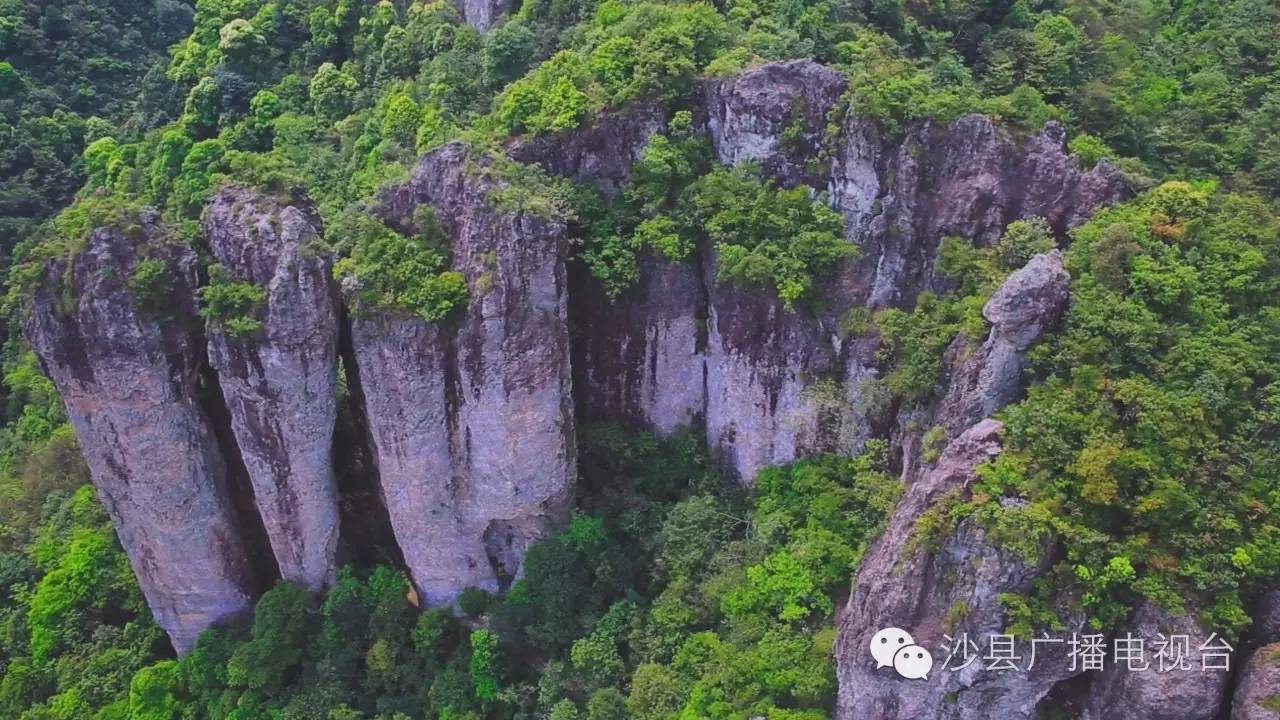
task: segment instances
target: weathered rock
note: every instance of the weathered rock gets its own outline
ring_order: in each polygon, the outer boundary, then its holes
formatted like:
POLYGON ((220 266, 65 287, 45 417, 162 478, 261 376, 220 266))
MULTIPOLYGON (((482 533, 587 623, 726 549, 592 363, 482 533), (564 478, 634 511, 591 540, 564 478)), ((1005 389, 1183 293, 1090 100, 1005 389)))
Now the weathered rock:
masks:
POLYGON ((1280 643, 1274 643, 1257 648, 1241 672, 1241 678, 1233 696, 1231 712, 1231 720, 1280 720, 1280 643))
POLYGON ((458 8, 462 15, 465 22, 480 32, 484 32, 496 25, 509 14, 512 8, 511 0, 458 0, 458 8))
POLYGON ((363 311, 353 319, 353 339, 373 449, 385 502, 394 532, 421 598, 430 603, 450 602, 464 588, 475 587, 493 591, 498 588, 497 577, 485 551, 482 526, 477 527, 467 519, 468 490, 455 468, 453 428, 449 398, 451 343, 438 326, 412 317, 392 317, 363 311))
MULTIPOLYGON (((932 273, 938 242, 946 235, 966 236, 983 245, 994 241, 1012 219, 1043 215, 1059 233, 1086 218, 1095 207, 1122 199, 1128 192, 1118 172, 1105 163, 1086 173, 1065 151, 1063 130, 1052 123, 1022 145, 984 116, 968 116, 946 125, 923 123, 912 127, 898 143, 884 140, 874 120, 846 113, 827 177, 812 177, 808 161, 818 157, 828 118, 845 88, 840 74, 808 60, 761 65, 732 78, 704 83, 701 112, 718 158, 726 164, 759 161, 766 175, 786 185, 804 183, 828 189, 829 201, 846 216, 846 235, 862 254, 819 283, 824 314, 788 312, 768 291, 744 291, 715 281, 715 251, 703 247, 697 260, 703 282, 696 284, 697 269, 646 261, 636 290, 610 304, 589 278, 574 285, 582 300, 574 311, 584 415, 617 419, 666 431, 688 418, 704 418, 710 445, 719 448, 736 474, 748 483, 760 467, 792 460, 805 450, 857 451, 879 412, 872 381, 879 375, 875 336, 842 338, 836 332, 841 314, 853 307, 911 306, 921 291, 947 289, 932 273), (705 392, 697 391, 697 379, 705 370, 705 392)), ((1041 332, 1030 327, 995 331, 981 352, 959 368, 947 423, 959 432, 1014 396, 1026 341, 1009 333, 1041 332)), ((533 153, 524 145, 515 156, 535 160, 550 171, 616 188, 627 160, 636 156, 635 131, 619 131, 617 148, 601 142, 594 129, 559 137, 533 153)), ((1042 308, 1044 325, 1054 322, 1060 309, 1042 308)), ((1050 293, 1059 274, 1038 279, 1050 293)), ((1019 282, 1047 268, 1038 266, 1020 277, 1019 282)), ((605 120, 632 128, 638 121, 605 120)))
MULTIPOLYGON (((957 671, 946 671, 928 684, 902 680, 889 669, 875 669, 865 646, 882 627, 909 628, 917 644, 936 648, 945 635, 983 638, 1002 631, 1006 623, 999 594, 1026 592, 1051 563, 1053 548, 1045 547, 1038 565, 988 543, 982 529, 968 520, 927 548, 915 535, 920 518, 937 504, 965 497, 976 466, 999 452, 998 422, 986 419, 1017 396, 1027 348, 1059 319, 1068 299, 1070 278, 1057 251, 1039 255, 1010 276, 984 307, 984 316, 992 325, 987 341, 958 363, 931 423, 942 426, 953 439, 933 466, 923 460, 917 432, 902 432, 903 473, 909 491, 890 519, 884 536, 868 552, 859 569, 852 596, 839 622, 836 656, 840 683, 838 718, 1031 718, 1043 697, 1072 673, 1060 647, 1043 646, 1035 668, 1022 672, 989 671, 980 662, 957 671)), ((900 422, 901 426, 930 424, 919 409, 900 422)), ((966 348, 960 338, 947 355, 966 348)))
POLYGON ((667 114, 662 107, 640 104, 617 111, 603 113, 594 117, 588 126, 572 131, 515 140, 507 148, 507 154, 515 160, 538 165, 549 173, 592 184, 607 194, 613 194, 628 182, 633 162, 638 161, 650 137, 665 127, 667 114))
POLYGON ((761 468, 792 461, 805 452, 826 449, 820 421, 822 378, 840 378, 839 356, 813 318, 786 309, 781 301, 768 292, 745 290, 717 281, 714 250, 706 247, 703 260, 708 297, 706 396, 706 431, 709 446, 718 452, 741 481, 750 483, 761 468))
POLYGON ((864 121, 851 113, 845 120, 845 142, 858 146, 842 150, 830 184, 837 205, 850 217, 849 238, 863 249, 862 260, 849 265, 839 281, 852 301, 879 307, 912 303, 919 292, 937 288, 931 270, 939 241, 947 235, 967 238, 982 246, 996 241, 1006 225, 1016 219, 1036 216, 1045 218, 1059 234, 1089 217, 1096 208, 1125 199, 1129 191, 1119 172, 1105 162, 1086 173, 1064 147, 1065 131, 1054 122, 1021 146, 987 116, 969 115, 945 125, 926 123, 912 127, 897 147, 875 159, 880 140, 864 121), (881 196, 870 199, 869 166, 880 167, 881 196))
POLYGON ((221 190, 207 210, 203 231, 211 254, 236 279, 267 289, 266 306, 261 331, 232 336, 211 322, 208 333, 209 359, 217 372, 235 436, 282 577, 317 591, 328 583, 335 570, 334 556, 338 538, 339 516, 332 452, 336 416, 337 364, 340 308, 331 273, 331 259, 319 245, 318 221, 304 200, 287 205, 270 196, 233 187, 221 190))
POLYGON ((1270 587, 1261 592, 1252 615, 1254 621, 1253 625, 1252 634, 1264 644, 1280 641, 1280 587, 1276 587, 1276 583, 1273 579, 1270 587))
MULTIPOLYGON (((891 178, 882 179, 880 163, 885 153, 885 144, 877 124, 873 119, 850 113, 845 116, 841 129, 841 141, 834 156, 828 186, 832 206, 842 212, 846 219, 846 235, 854 244, 864 247, 870 242, 871 222, 880 209, 883 187, 891 178)), ((866 287, 860 292, 852 288, 847 291, 852 295, 866 297, 866 287)))
POLYGON ((1108 664, 1107 668, 1093 679, 1082 720, 1211 720, 1220 717, 1224 698, 1230 678, 1229 671, 1203 668, 1200 646, 1207 638, 1207 632, 1200 627, 1191 614, 1173 617, 1149 603, 1140 606, 1124 636, 1129 635, 1144 642, 1144 660, 1137 666, 1150 665, 1146 670, 1130 669, 1127 664, 1108 664), (1182 634, 1190 638, 1186 669, 1159 670, 1154 641, 1182 634))
POLYGON ((24 320, 25 334, 64 401, 98 491, 157 623, 168 633, 178 653, 189 651, 200 631, 250 608, 255 582, 241 527, 227 485, 227 466, 199 397, 202 350, 193 296, 198 265, 192 250, 169 238, 151 215, 142 217, 140 229, 95 229, 78 257, 47 263, 24 320), (140 298, 141 291, 129 289, 134 271, 143 259, 164 263, 158 282, 150 285, 155 297, 140 298))
MULTIPOLYGON (((959 647, 964 636, 977 643, 990 635, 1004 632, 1004 612, 998 596, 1003 593, 1025 593, 1054 559, 1047 552, 1038 565, 1026 563, 1020 556, 992 545, 978 525, 966 520, 948 537, 932 541, 918 537, 917 521, 925 511, 954 493, 962 493, 974 479, 976 466, 1000 453, 1001 423, 988 418, 971 427, 950 443, 933 467, 909 484, 882 537, 870 547, 859 567, 850 599, 839 615, 835 653, 839 691, 835 717, 840 720, 929 718, 934 719, 1031 718, 1042 697, 1070 672, 1063 647, 1041 646, 1034 668, 1011 671, 990 670, 982 660, 943 670, 947 647, 959 647), (927 681, 904 679, 891 668, 878 668, 870 653, 870 641, 879 630, 890 627, 907 629, 915 643, 933 652, 935 666, 927 681)), ((1027 647, 1018 651, 1025 664, 1027 647)))
POLYGON ((652 256, 640 260, 640 279, 636 288, 612 303, 597 282, 587 277, 577 278, 570 314, 580 338, 575 355, 575 388, 584 420, 610 419, 649 428, 664 436, 703 417, 706 406, 706 319, 698 315, 706 310, 705 287, 695 262, 672 263, 652 256), (644 328, 643 334, 634 334, 636 328, 644 328))
POLYGON ((807 60, 762 64, 729 78, 710 80, 703 85, 703 109, 712 143, 720 163, 733 166, 749 161, 759 162, 767 175, 791 186, 810 178, 805 162, 816 157, 826 128, 827 115, 836 104, 847 85, 843 73, 807 60))
POLYGON ((983 308, 983 315, 992 326, 987 340, 967 357, 951 377, 946 394, 937 411, 937 422, 953 436, 978 420, 993 415, 997 410, 1015 399, 1026 362, 1026 352, 1032 343, 1059 320, 1069 300, 1070 277, 1065 268, 1059 250, 1033 257, 1023 268, 1010 275, 983 308))
POLYGON ((465 275, 470 291, 469 307, 456 322, 434 324, 393 312, 364 308, 353 325, 354 348, 378 470, 393 528, 421 598, 432 603, 447 603, 471 585, 492 590, 518 573, 524 549, 566 510, 576 465, 566 309, 565 236, 563 222, 527 211, 494 209, 488 196, 503 183, 477 167, 485 162, 456 143, 429 153, 419 163, 408 186, 388 196, 388 211, 413 213, 415 206, 428 204, 452 243, 452 267, 465 275))

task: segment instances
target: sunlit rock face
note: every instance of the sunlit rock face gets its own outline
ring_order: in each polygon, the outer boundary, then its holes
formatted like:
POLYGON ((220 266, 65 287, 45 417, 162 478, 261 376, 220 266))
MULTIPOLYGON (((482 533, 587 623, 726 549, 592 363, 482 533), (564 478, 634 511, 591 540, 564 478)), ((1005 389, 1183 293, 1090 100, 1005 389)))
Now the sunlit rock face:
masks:
POLYGON ((870 652, 871 640, 882 627, 906 628, 915 643, 935 653, 948 642, 943 636, 980 638, 1004 632, 1005 618, 999 594, 1029 592, 1035 579, 1053 562, 1048 554, 1038 566, 992 544, 979 526, 967 520, 945 537, 922 541, 917 535, 919 517, 951 493, 963 491, 974 479, 977 466, 1001 453, 1000 422, 987 418, 970 427, 949 443, 935 464, 926 467, 908 480, 907 492, 890 519, 882 536, 869 548, 858 569, 848 603, 838 614, 835 654, 839 691, 835 717, 845 720, 912 718, 1033 718, 1037 704, 1059 681, 1070 675, 1062 648, 1042 653, 1032 671, 989 671, 983 661, 943 671, 944 657, 938 656, 928 682, 901 677, 892 667, 879 667, 870 652))
MULTIPOLYGON (((570 252, 575 220, 500 200, 508 183, 484 155, 454 143, 425 154, 407 182, 382 194, 377 212, 397 229, 410 229, 428 208, 450 242, 451 264, 469 284, 469 305, 439 323, 389 308, 343 307, 334 283, 321 222, 305 201, 225 188, 214 197, 204 221, 204 247, 231 277, 265 289, 260 330, 235 334, 195 317, 196 256, 145 219, 138 234, 104 228, 94 233, 80 263, 50 263, 26 321, 27 333, 67 402, 100 489, 157 616, 182 650, 202 628, 248 607, 255 591, 255 560, 264 553, 286 578, 320 589, 333 573, 341 500, 333 482, 338 356, 342 355, 371 487, 380 490, 394 537, 421 599, 446 604, 468 587, 498 590, 519 574, 525 549, 565 516, 576 470, 575 417, 668 433, 695 426, 738 481, 750 484, 760 469, 816 452, 857 453, 871 435, 890 435, 908 482, 964 487, 966 449, 991 447, 998 439, 960 441, 1019 393, 1027 348, 1062 314, 1069 280, 1056 252, 1039 256, 1009 279, 984 310, 991 330, 983 342, 953 341, 934 408, 898 408, 877 385, 885 368, 876 331, 842 323, 850 309, 911 308, 921 294, 950 288, 933 270, 939 242, 952 234, 990 245, 1013 219, 1042 216, 1058 236, 1128 191, 1118 172, 1104 162, 1087 172, 1065 150, 1063 129, 1053 124, 1021 141, 984 116, 916 123, 891 136, 847 103, 842 74, 812 62, 769 63, 698 85, 691 114, 721 164, 756 164, 767 181, 809 189, 842 214, 852 256, 816 281, 814 302, 788 309, 769 288, 743 287, 720 279, 716 249, 703 245, 685 263, 641 256, 637 284, 613 300, 570 252), (144 255, 168 269, 153 317, 127 282, 144 255), (952 470, 921 457, 921 427, 943 426, 952 470)), ((651 137, 669 121, 666 110, 642 104, 598 114, 578 130, 506 143, 509 157, 617 195, 651 137)), ((960 556, 990 560, 994 576, 976 575, 969 593, 994 585, 1017 588, 1040 569, 1016 564, 985 543, 978 528, 964 527, 913 562, 943 572, 960 556)), ((1014 711, 1044 693, 1038 680, 1025 688, 1006 687, 1003 701, 964 700, 961 706, 1014 711)), ((894 693, 858 690, 853 666, 841 660, 841 708, 894 693)), ((486 28, 508 8, 493 4, 462 8, 470 23, 486 28)), ((915 521, 895 514, 890 529, 915 521)))
POLYGON ((502 182, 475 170, 475 158, 459 143, 431 152, 420 161, 410 183, 387 197, 389 211, 412 219, 417 206, 428 205, 452 243, 452 267, 466 276, 471 300, 460 317, 436 324, 395 312, 365 309, 355 312, 353 342, 374 454, 393 529, 421 598, 433 603, 449 602, 468 586, 494 590, 518 574, 524 549, 565 513, 576 468, 567 315, 566 240, 563 222, 529 212, 495 209, 490 196, 502 182))
MULTIPOLYGON (((911 307, 919 293, 947 288, 932 272, 939 242, 950 234, 969 238, 981 245, 993 243, 1012 220, 1040 215, 1060 234, 1087 218, 1095 208, 1123 199, 1129 192, 1119 173, 1105 162, 1086 172, 1065 150, 1063 128, 1053 124, 1021 143, 985 116, 967 116, 946 124, 918 123, 896 138, 884 138, 876 122, 843 105, 845 82, 838 72, 807 60, 759 65, 733 77, 704 82, 695 111, 720 162, 729 165, 756 163, 767 177, 785 186, 808 185, 846 217, 846 236, 858 253, 818 283, 818 310, 789 310, 768 290, 737 287, 717 280, 715 248, 702 247, 688 263, 643 258, 638 286, 611 303, 586 271, 574 275, 572 317, 575 329, 579 407, 583 417, 617 420, 665 433, 691 419, 705 427, 707 440, 742 482, 750 482, 759 469, 816 451, 857 452, 873 426, 886 425, 872 388, 880 372, 875 335, 845 337, 839 320, 851 307, 911 307)), ((958 370, 952 416, 942 419, 957 433, 1015 395, 1026 331, 1055 322, 1062 307, 1031 305, 1021 317, 991 318, 995 327, 979 359, 958 370)), ((649 135, 618 132, 619 142, 593 154, 595 129, 584 129, 538 146, 521 145, 516 156, 557 173, 616 187, 649 135)), ((1065 297, 1065 274, 1057 257, 1021 272, 1026 284, 1043 284, 1047 299, 1065 297)), ((614 114, 601 121, 622 128, 637 128, 644 118, 614 114)))
POLYGON ((282 577, 314 590, 322 589, 334 575, 339 528, 338 499, 334 474, 332 444, 337 411, 337 378, 340 306, 331 271, 332 261, 320 241, 319 219, 305 199, 290 204, 263 194, 228 186, 216 195, 205 214, 204 237, 211 255, 233 279, 251 283, 266 290, 265 310, 260 331, 230 335, 215 321, 208 329, 209 359, 218 376, 236 442, 253 488, 254 496, 282 577))
POLYGON ((180 654, 191 649, 200 631, 250 608, 256 585, 241 522, 228 485, 228 466, 201 396, 202 342, 193 294, 198 278, 195 252, 169 236, 152 215, 145 215, 132 229, 100 228, 91 234, 84 249, 73 261, 49 261, 33 293, 24 320, 25 334, 63 399, 97 489, 154 616, 180 654), (159 264, 161 281, 145 293, 129 285, 143 259, 159 264))
POLYGON ((512 3, 507 0, 458 0, 458 8, 465 22, 480 32, 484 32, 496 25, 508 15, 512 8, 512 3))

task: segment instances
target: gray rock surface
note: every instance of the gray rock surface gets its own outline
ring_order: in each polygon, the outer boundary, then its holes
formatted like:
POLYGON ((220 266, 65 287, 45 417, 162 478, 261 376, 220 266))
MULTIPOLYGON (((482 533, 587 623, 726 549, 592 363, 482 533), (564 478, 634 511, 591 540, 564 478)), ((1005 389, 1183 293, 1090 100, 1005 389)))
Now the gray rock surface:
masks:
POLYGON ((848 237, 863 250, 861 261, 850 263, 841 274, 840 285, 850 301, 881 307, 913 303, 918 292, 939 288, 931 272, 938 243, 947 235, 967 238, 982 246, 996 241, 1006 225, 1016 219, 1036 216, 1044 218, 1060 234, 1089 217, 1095 209, 1124 199, 1130 193, 1120 173, 1104 162, 1086 173, 1065 148, 1065 130, 1054 122, 1022 144, 984 115, 967 115, 948 124, 924 123, 912 126, 897 145, 886 149, 873 125, 858 115, 856 106, 845 118, 843 142, 828 185, 834 204, 849 217, 848 237), (871 168, 878 169, 879 184, 871 181, 871 168))
POLYGON ((1011 274, 983 308, 983 316, 992 325, 988 338, 962 362, 950 379, 947 392, 938 409, 935 423, 943 426, 952 437, 981 418, 988 417, 1016 398, 1026 361, 1026 353, 1032 343, 1060 319, 1069 299, 1070 277, 1063 264, 1060 250, 1032 257, 1024 267, 1011 274))
POLYGON ((1107 668, 1093 679, 1082 720, 1212 720, 1221 716, 1222 705, 1230 680, 1230 672, 1223 670, 1204 670, 1200 645, 1208 639, 1209 632, 1199 626, 1192 614, 1172 616, 1150 603, 1139 606, 1125 634, 1144 641, 1144 661, 1152 666, 1146 670, 1135 670, 1119 664, 1108 664, 1107 668), (1153 640, 1174 635, 1185 635, 1191 638, 1187 660, 1190 669, 1160 672, 1153 640))
POLYGON ((387 196, 387 212, 410 219, 419 205, 429 205, 452 243, 452 266, 466 277, 471 294, 468 309, 457 319, 434 325, 396 312, 362 308, 353 325, 355 352, 377 466, 393 528, 420 596, 429 603, 448 603, 469 586, 493 589, 518 574, 524 549, 565 513, 576 468, 566 300, 564 224, 529 211, 494 209, 489 196, 503 184, 460 144, 450 144, 425 155, 407 186, 387 196))
POLYGON ((215 322, 208 329, 209 359, 217 374, 236 438, 281 576, 316 591, 327 585, 335 570, 334 558, 340 520, 331 446, 336 418, 337 366, 340 309, 329 257, 319 243, 319 222, 305 201, 285 205, 273 197, 229 186, 218 193, 205 213, 204 238, 213 257, 236 279, 249 282, 268 290, 262 330, 242 336, 227 335, 215 322))
POLYGON ((708 131, 719 161, 724 165, 735 166, 748 161, 758 162, 768 175, 787 185, 812 180, 813 173, 806 169, 806 162, 817 157, 826 129, 827 117, 844 91, 847 83, 842 73, 807 59, 761 64, 728 78, 708 80, 702 87, 702 102, 708 131))
MULTIPOLYGON (((857 451, 879 412, 872 381, 879 375, 875 336, 843 338, 837 332, 841 315, 852 307, 911 306, 920 292, 947 287, 931 273, 938 244, 945 235, 964 235, 983 245, 995 241, 1009 221, 1033 215, 1044 216, 1059 233, 1087 217, 1095 207, 1123 199, 1128 192, 1118 172, 1104 163, 1086 173, 1065 150, 1063 129, 1053 124, 1022 144, 985 117, 969 116, 945 125, 922 123, 911 127, 901 141, 885 141, 875 122, 852 112, 845 114, 838 139, 824 140, 828 120, 845 87, 840 74, 808 60, 760 65, 732 78, 703 83, 700 111, 718 158, 725 163, 759 162, 767 175, 786 185, 804 183, 827 189, 830 202, 846 216, 846 236, 862 253, 821 282, 823 313, 787 312, 770 292, 744 290, 715 282, 715 252, 703 247, 691 271, 648 262, 636 289, 610 305, 589 277, 575 283, 575 293, 586 300, 574 309, 584 416, 622 420, 665 432, 686 418, 703 418, 708 440, 747 483, 762 466, 790 461, 806 450, 857 451), (815 177, 810 165, 824 142, 832 142, 832 167, 825 177, 815 177), (698 375, 705 376, 705 391, 697 392, 698 375)), ((981 356, 959 369, 951 423, 957 433, 1012 397, 1021 368, 1027 328, 994 330, 981 356)), ((613 185, 632 154, 615 147, 594 163, 581 160, 580 150, 601 145, 591 129, 578 142, 560 139, 555 147, 571 147, 562 160, 546 146, 541 153, 521 152, 550 171, 613 185)), ((1049 271, 1048 262, 1025 271, 1015 282, 1044 283, 1050 295, 1065 276, 1049 271)), ((1061 309, 1035 307, 1052 324, 1061 309)), ((621 132, 623 149, 636 134, 621 132)), ((1023 320, 995 318, 1011 328, 1023 320)), ((991 311, 1007 314, 997 301, 991 311)))
POLYGON ((881 538, 872 545, 859 566, 848 603, 839 614, 835 653, 839 691, 835 717, 839 720, 929 718, 933 719, 1032 718, 1041 699, 1061 680, 1071 675, 1063 646, 1041 646, 1034 668, 1026 669, 1027 647, 1021 647, 1019 670, 991 670, 981 659, 962 668, 943 669, 946 647, 957 647, 964 635, 981 646, 988 635, 1003 633, 1006 622, 999 594, 1030 591, 1033 581, 1055 560, 1047 551, 1037 566, 991 544, 977 525, 963 520, 955 532, 932 542, 917 537, 920 516, 951 493, 962 493, 975 478, 974 468, 1000 453, 1001 422, 986 419, 968 429, 947 446, 937 463, 909 482, 907 492, 892 515, 881 538), (873 635, 886 626, 907 629, 914 641, 934 654, 935 668, 928 681, 904 679, 891 668, 877 667, 869 649, 873 635))
POLYGON ((197 270, 195 253, 165 233, 150 215, 135 229, 100 228, 92 233, 84 250, 74 259, 48 262, 24 316, 25 334, 64 401, 96 487, 157 623, 167 632, 179 654, 191 649, 199 631, 250 608, 255 584, 242 530, 227 484, 227 466, 199 397, 202 344, 193 296, 197 270), (134 270, 143 257, 163 262, 166 284, 159 299, 143 302, 127 287, 134 270))
POLYGON ((515 160, 538 165, 550 173, 591 184, 611 196, 629 180, 632 164, 639 160, 649 138, 666 127, 667 119, 665 110, 656 106, 638 104, 621 110, 603 113, 594 117, 588 125, 575 130, 532 138, 517 138, 508 145, 506 153, 515 160))
POLYGON ((819 410, 823 403, 821 379, 840 375, 839 358, 829 338, 812 319, 788 310, 769 292, 745 290, 717 281, 714 249, 703 249, 704 281, 709 292, 705 419, 708 445, 718 453, 742 482, 750 483, 761 468, 789 462, 808 451, 837 449, 825 446, 819 410))
POLYGON ((465 22, 480 32, 484 32, 496 25, 510 13, 512 6, 510 0, 457 0, 459 9, 465 22))
POLYGON ((699 315, 707 308, 703 281, 696 262, 675 263, 649 256, 640 260, 640 280, 636 288, 612 304, 599 285, 589 278, 578 278, 570 314, 580 336, 575 359, 575 389, 584 420, 619 420, 667 435, 704 417, 706 406, 706 318, 699 315))
POLYGON ((1274 643, 1257 648, 1241 672, 1241 677, 1233 696, 1231 711, 1231 720, 1280 720, 1280 643, 1274 643))
MULTIPOLYGON (((1046 545, 1036 565, 987 541, 983 530, 971 521, 926 542, 917 537, 921 516, 951 499, 965 499, 976 466, 999 453, 999 422, 987 418, 1017 397, 1027 348, 1059 319, 1068 301, 1070 280, 1058 251, 1038 255, 1010 276, 984 307, 984 316, 992 326, 987 340, 960 362, 950 378, 948 389, 929 420, 921 410, 908 411, 900 426, 941 425, 952 439, 935 464, 923 461, 917 430, 900 432, 906 494, 890 518, 885 533, 867 553, 858 570, 850 600, 838 620, 836 655, 839 684, 837 718, 1032 718, 1044 697, 1060 682, 1074 675, 1061 646, 1044 646, 1034 669, 1004 672, 988 669, 980 662, 956 671, 943 671, 929 684, 901 679, 889 668, 876 668, 866 649, 873 635, 884 626, 910 629, 916 642, 928 648, 943 647, 944 636, 980 638, 1003 632, 1007 623, 999 594, 1027 592, 1053 562, 1055 549, 1046 545)), ((948 355, 956 355, 965 345, 959 338, 948 355)))

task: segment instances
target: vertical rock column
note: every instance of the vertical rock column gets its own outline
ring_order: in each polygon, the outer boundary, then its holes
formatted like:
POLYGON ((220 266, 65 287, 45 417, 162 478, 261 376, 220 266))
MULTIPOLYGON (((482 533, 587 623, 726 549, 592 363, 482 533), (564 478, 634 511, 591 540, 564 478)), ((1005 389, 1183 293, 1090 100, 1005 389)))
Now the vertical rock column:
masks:
POLYGON ((389 213, 410 218, 419 206, 428 205, 452 242, 452 267, 466 277, 470 293, 468 308, 456 318, 437 324, 390 310, 362 308, 353 322, 353 341, 379 475, 394 531, 419 593, 429 603, 448 603, 469 586, 493 590, 518 573, 525 548, 544 533, 548 522, 564 514, 576 468, 566 303, 565 238, 563 222, 522 210, 498 210, 491 205, 490 193, 502 187, 461 144, 450 144, 428 154, 420 162, 409 185, 389 198, 389 213))
POLYGON ((305 202, 284 205, 270 196, 231 187, 221 190, 207 211, 203 230, 210 252, 235 280, 248 282, 267 290, 262 329, 237 335, 227 333, 214 321, 209 328, 209 357, 218 374, 231 423, 282 578, 318 590, 331 580, 340 521, 332 456, 332 440, 335 426, 339 315, 338 294, 331 275, 331 259, 319 245, 318 222, 305 202))
MULTIPOLYGON (((954 370, 949 387, 933 417, 951 438, 935 464, 913 456, 904 459, 904 481, 908 490, 892 514, 881 537, 869 547, 857 571, 848 603, 838 615, 835 651, 839 692, 835 716, 839 720, 929 718, 964 720, 972 718, 1032 719, 1040 702, 1058 682, 1073 675, 1060 652, 1040 657, 1033 671, 1001 673, 978 663, 952 671, 940 671, 941 656, 928 682, 904 680, 889 668, 876 667, 868 646, 876 632, 885 627, 907 628, 916 643, 931 649, 940 648, 944 636, 980 638, 1003 631, 1006 621, 1001 593, 1027 593, 1058 559, 1048 546, 1036 565, 990 541, 980 524, 967 518, 942 538, 923 538, 920 519, 955 497, 963 498, 976 478, 977 466, 1001 453, 1001 423, 987 417, 1014 399, 1020 389, 1026 351, 1033 342, 1058 322, 1068 303, 1070 280, 1058 251, 1038 255, 1007 279, 982 310, 992 327, 988 339, 954 370)), ((1078 616, 1069 620, 1078 630, 1082 621, 1078 616)))
POLYGON ((179 654, 190 650, 200 630, 250 608, 254 586, 251 567, 227 485, 226 463, 197 397, 201 350, 192 292, 196 282, 196 257, 186 246, 170 241, 150 217, 128 233, 108 228, 96 229, 77 258, 47 263, 24 319, 25 334, 62 396, 100 496, 112 520, 156 621, 169 635, 179 654), (150 282, 141 281, 157 268, 150 282), (144 258, 148 265, 135 275, 144 258))

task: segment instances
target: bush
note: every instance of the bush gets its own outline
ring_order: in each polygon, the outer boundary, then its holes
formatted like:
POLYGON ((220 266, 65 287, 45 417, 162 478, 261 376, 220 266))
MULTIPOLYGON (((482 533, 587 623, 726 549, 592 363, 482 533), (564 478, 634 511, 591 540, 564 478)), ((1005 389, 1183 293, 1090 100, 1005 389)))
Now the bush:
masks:
POLYGON ((221 265, 216 263, 209 267, 209 282, 197 291, 200 304, 199 314, 212 326, 232 337, 241 337, 258 332, 263 326, 262 317, 265 310, 266 289, 248 282, 233 279, 228 270, 221 265))
POLYGON ((824 198, 812 198, 807 188, 780 189, 773 182, 760 180, 750 168, 732 170, 714 170, 698 182, 692 201, 695 215, 718 251, 718 279, 747 287, 773 287, 789 308, 809 299, 815 276, 831 270, 840 261, 856 255, 856 247, 843 238, 844 218, 825 204, 824 198))
POLYGON ((387 308, 409 312, 429 322, 441 321, 457 310, 466 306, 468 295, 467 283, 460 273, 445 270, 445 259, 437 249, 444 245, 442 233, 432 222, 424 222, 424 234, 414 237, 398 234, 367 215, 353 214, 345 217, 341 223, 351 241, 350 255, 336 263, 334 272, 348 294, 366 308, 387 308))
POLYGON ((1103 158, 1115 158, 1116 154, 1103 140, 1087 133, 1081 133, 1073 137, 1068 144, 1069 152, 1079 157, 1084 166, 1090 168, 1094 166, 1103 158))
POLYGON ((1006 270, 1015 270, 1022 267, 1034 256, 1054 249, 1056 245, 1051 228, 1043 218, 1034 217, 1029 219, 1017 220, 1009 224, 996 246, 996 257, 1001 267, 1006 270))

